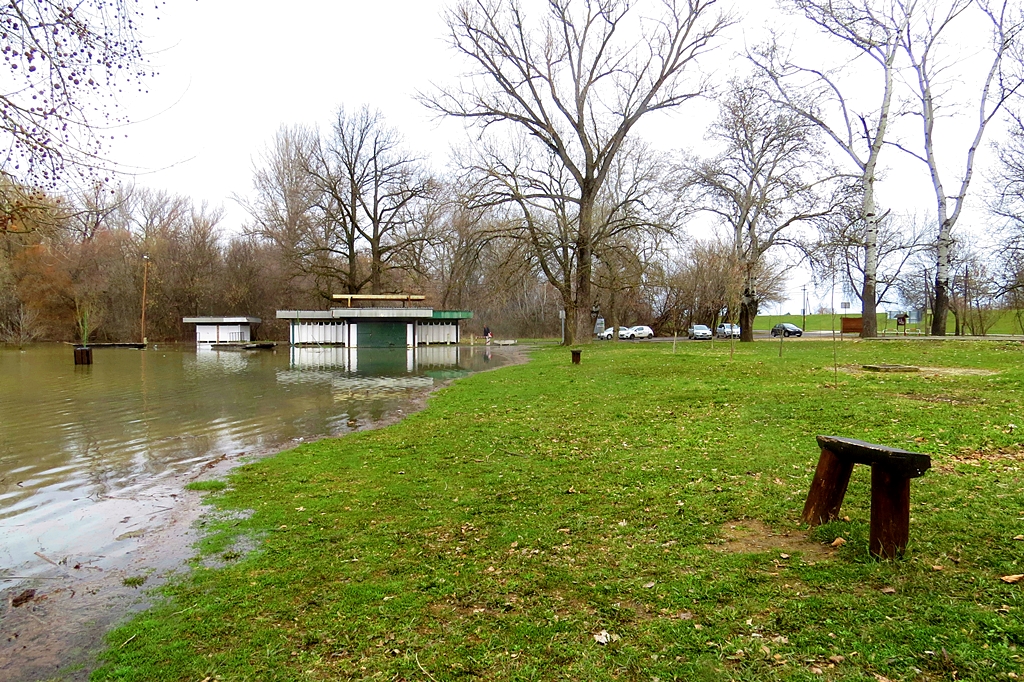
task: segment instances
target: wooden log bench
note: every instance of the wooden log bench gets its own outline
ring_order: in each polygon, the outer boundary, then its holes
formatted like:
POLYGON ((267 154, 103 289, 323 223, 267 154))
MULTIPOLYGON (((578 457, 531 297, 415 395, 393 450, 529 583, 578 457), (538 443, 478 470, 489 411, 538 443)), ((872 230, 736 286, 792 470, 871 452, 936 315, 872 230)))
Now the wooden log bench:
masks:
POLYGON ((866 464, 871 466, 870 553, 878 558, 895 558, 903 554, 909 538, 910 479, 924 475, 931 465, 930 456, 848 438, 818 435, 817 440, 821 453, 802 516, 803 521, 813 526, 838 519, 854 464, 866 464))

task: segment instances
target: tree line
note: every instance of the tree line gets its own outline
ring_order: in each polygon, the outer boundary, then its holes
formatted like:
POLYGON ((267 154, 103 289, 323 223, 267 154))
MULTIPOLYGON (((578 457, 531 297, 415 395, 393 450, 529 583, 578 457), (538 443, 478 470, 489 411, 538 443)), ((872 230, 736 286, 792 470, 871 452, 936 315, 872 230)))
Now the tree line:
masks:
MULTIPOLYGON (((187 338, 181 316, 239 314, 262 316, 261 337, 283 338, 276 309, 327 308, 334 293, 423 292, 434 307, 474 310, 470 331, 487 324, 501 335, 554 336, 565 310, 567 344, 590 338, 598 315, 611 325, 645 323, 666 334, 696 323, 738 322, 743 342, 752 340, 754 318, 765 305, 786 300, 787 277, 796 261, 808 263, 818 284, 841 288, 861 304, 865 336, 875 336, 875 310, 884 303, 933 311, 932 334, 944 335, 952 313, 956 332, 984 333, 998 307, 1016 307, 1024 284, 1024 124, 1020 105, 1024 60, 1020 47, 1021 7, 1010 0, 782 0, 784 19, 830 48, 810 58, 777 35, 738 54, 730 79, 717 78, 711 65, 741 21, 719 0, 548 0, 528 12, 518 0, 464 0, 445 12, 449 44, 468 69, 457 82, 424 90, 417 97, 438 115, 464 120, 474 135, 440 172, 430 167, 374 108, 339 109, 328 127, 283 126, 253 166, 253 192, 236 198, 249 217, 241 234, 221 230, 222 211, 156 190, 118 187, 91 176, 84 191, 62 193, 7 164, 3 172, 4 222, 0 229, 0 336, 9 341, 85 338, 116 340, 187 338), (698 101, 716 101, 719 113, 706 133, 706 154, 657 150, 638 133, 641 123, 659 112, 692 113, 698 101), (932 187, 934 213, 919 217, 884 206, 877 189, 897 184, 884 174, 902 159, 920 164, 932 187), (988 244, 974 243, 955 228, 970 197, 985 195, 992 228, 988 244), (980 193, 973 179, 992 128, 1007 126, 980 193), (714 236, 697 239, 687 236, 698 225, 714 236)), ((28 155, 53 152, 15 136, 12 148, 28 155)), ((50 142, 62 157, 92 167, 66 144, 50 142)), ((131 40, 121 59, 137 65, 140 54, 131 40)), ((0 32, 9 44, 21 34, 0 32)))

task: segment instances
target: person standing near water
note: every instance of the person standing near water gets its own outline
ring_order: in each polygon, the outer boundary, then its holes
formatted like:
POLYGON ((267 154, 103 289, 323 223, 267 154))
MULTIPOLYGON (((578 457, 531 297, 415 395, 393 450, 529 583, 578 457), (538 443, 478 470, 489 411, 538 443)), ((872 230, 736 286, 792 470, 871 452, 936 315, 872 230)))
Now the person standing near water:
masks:
POLYGON ((485 325, 483 330, 483 334, 485 339, 485 345, 490 345, 492 336, 489 327, 485 325))

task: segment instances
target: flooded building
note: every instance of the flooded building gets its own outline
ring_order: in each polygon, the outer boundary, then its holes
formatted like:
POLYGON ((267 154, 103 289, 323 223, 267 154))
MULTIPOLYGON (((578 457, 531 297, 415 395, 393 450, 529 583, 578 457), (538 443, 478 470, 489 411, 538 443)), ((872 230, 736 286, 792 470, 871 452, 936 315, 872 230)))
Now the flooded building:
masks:
POLYGON ((460 320, 473 318, 471 311, 441 311, 419 306, 426 296, 413 294, 339 294, 333 296, 333 300, 346 305, 321 311, 277 310, 277 318, 289 320, 289 341, 292 346, 313 345, 328 345, 373 348, 414 347, 439 344, 458 344, 461 340, 460 320))
POLYGON ((196 339, 197 345, 208 344, 233 344, 250 342, 253 336, 251 328, 261 323, 261 319, 254 317, 184 317, 183 324, 196 324, 196 339))

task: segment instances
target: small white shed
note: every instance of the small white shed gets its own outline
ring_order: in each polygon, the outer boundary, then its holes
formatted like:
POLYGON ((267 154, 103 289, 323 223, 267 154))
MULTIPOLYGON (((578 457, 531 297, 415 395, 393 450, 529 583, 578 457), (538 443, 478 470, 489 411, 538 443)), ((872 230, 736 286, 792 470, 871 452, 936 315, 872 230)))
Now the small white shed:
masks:
POLYGON ((242 343, 251 341, 251 326, 260 324, 261 319, 253 317, 185 317, 182 322, 196 325, 196 344, 242 343))

